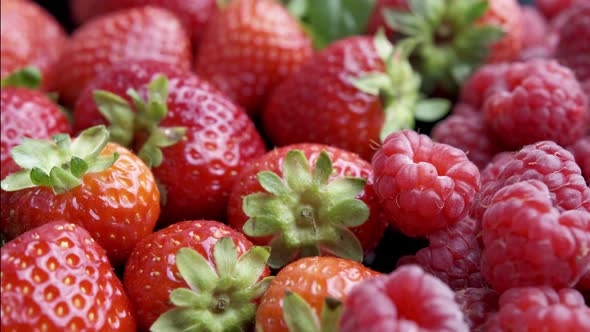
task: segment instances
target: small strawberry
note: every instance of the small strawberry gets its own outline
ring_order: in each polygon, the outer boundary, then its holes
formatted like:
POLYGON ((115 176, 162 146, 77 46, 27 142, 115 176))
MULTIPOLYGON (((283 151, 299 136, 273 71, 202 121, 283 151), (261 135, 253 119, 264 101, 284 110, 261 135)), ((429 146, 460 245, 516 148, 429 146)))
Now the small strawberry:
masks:
POLYGON ((42 90, 47 91, 53 90, 56 86, 57 76, 63 74, 58 72, 56 66, 67 40, 66 33, 55 18, 50 15, 47 11, 32 1, 24 0, 19 1, 13 0, 3 0, 1 4, 0 15, 0 24, 1 28, 0 37, 0 77, 3 79, 15 71, 26 66, 36 66, 41 70, 43 78, 42 90))
POLYGON ((53 141, 24 138, 23 143, 11 150, 12 157, 22 170, 7 177, 2 181, 1 229, 8 237, 13 237, 53 220, 63 219, 84 226, 101 246, 105 248, 111 262, 114 266, 121 264, 129 254, 137 241, 152 232, 160 212, 159 193, 155 180, 151 172, 142 161, 128 150, 114 143, 108 143, 108 130, 103 126, 96 126, 83 132, 73 140, 66 134, 53 135, 53 141))
POLYGON ((69 42, 65 47, 58 68, 60 75, 58 81, 60 96, 66 105, 73 105, 76 99, 84 87, 100 72, 108 68, 115 63, 125 60, 132 60, 153 59, 172 64, 184 70, 190 69, 192 60, 190 41, 181 23, 173 14, 166 10, 153 7, 143 7, 127 9, 100 17, 81 26, 74 32, 69 42))
POLYGON ((85 229, 77 225, 56 220, 24 233, 1 248, 1 327, 3 331, 134 331, 136 326, 133 310, 121 283, 115 274, 102 247, 97 244, 85 229))
POLYGON ((373 250, 383 235, 386 226, 386 222, 373 191, 372 172, 370 164, 350 152, 327 146, 312 144, 300 144, 273 150, 249 165, 242 171, 231 193, 228 210, 228 221, 231 226, 244 232, 255 244, 270 245, 272 249, 269 266, 279 268, 300 257, 323 255, 334 255, 358 261, 362 260, 363 254, 373 250))
POLYGON ((302 63, 311 57, 313 51, 311 41, 295 18, 293 18, 281 4, 273 0, 234 0, 212 17, 200 46, 196 61, 196 73, 211 82, 238 104, 242 106, 252 115, 256 114, 263 104, 270 91, 285 77, 298 70, 302 63))
POLYGON ((256 301, 266 290, 272 279, 265 264, 269 254, 268 248, 255 247, 240 233, 221 223, 215 221, 197 220, 177 223, 150 235, 141 240, 134 249, 127 262, 124 274, 124 284, 137 312, 138 325, 145 330, 151 327, 151 331, 184 331, 190 327, 194 331, 218 331, 241 330, 253 322, 257 305, 256 301))
POLYGON ((152 167, 163 194, 161 225, 167 225, 179 221, 200 218, 224 220, 229 193, 237 175, 247 163, 265 152, 265 146, 254 125, 245 112, 206 82, 192 74, 176 70, 172 66, 152 61, 143 61, 135 63, 121 63, 98 77, 81 96, 74 112, 76 119, 85 126, 109 121, 113 139, 122 144, 133 148, 152 167), (168 78, 160 74, 168 74, 168 78))
MULTIPOLYGON (((302 317, 314 317, 323 312, 333 314, 335 310, 326 310, 325 302, 334 309, 337 305, 337 301, 344 302, 351 289, 362 281, 379 275, 379 273, 367 268, 358 262, 334 257, 308 257, 296 261, 283 268, 276 276, 263 296, 256 314, 256 328, 262 331, 285 332, 292 330, 288 328, 294 326, 298 322, 308 326, 314 323, 296 319, 301 316, 298 308, 305 307, 296 303, 306 302, 313 311, 313 315, 306 315, 302 317)), ((331 323, 331 319, 326 319, 325 323, 331 323)), ((302 331, 297 329, 293 331, 302 331)))

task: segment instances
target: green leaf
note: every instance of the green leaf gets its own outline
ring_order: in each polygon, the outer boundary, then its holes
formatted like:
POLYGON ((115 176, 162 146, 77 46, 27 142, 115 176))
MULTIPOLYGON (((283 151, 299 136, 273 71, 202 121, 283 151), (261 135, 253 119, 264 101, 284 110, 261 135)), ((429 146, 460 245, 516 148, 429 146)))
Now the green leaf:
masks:
POLYGON ((309 0, 289 0, 291 1, 287 1, 286 7, 290 14, 299 19, 304 18, 308 12, 309 4, 308 5, 309 0))
POLYGON ((319 331, 320 323, 316 313, 306 301, 302 297, 297 294, 287 290, 283 301, 283 315, 288 328, 290 332, 315 332, 319 331))
POLYGON ((162 163, 163 159, 163 154, 160 148, 146 144, 139 150, 137 155, 143 160, 146 165, 150 168, 158 167, 162 163))
POLYGON ((51 186, 54 192, 58 195, 71 190, 76 187, 82 184, 81 180, 76 177, 70 173, 63 169, 58 167, 53 167, 49 175, 51 182, 51 186))
POLYGON ((300 193, 309 188, 312 181, 311 173, 308 161, 303 153, 299 150, 292 150, 287 153, 283 166, 283 174, 290 188, 295 192, 300 193))
POLYGON ((429 29, 428 27, 422 18, 415 15, 411 13, 385 9, 383 12, 386 24, 394 30, 402 33, 408 36, 419 36, 429 29))
POLYGON ((424 0, 409 0, 410 11, 414 14, 420 17, 427 17, 428 13, 428 6, 427 8, 428 1, 424 0))
POLYGON ((268 236, 280 232, 282 229, 282 224, 280 220, 275 217, 271 216, 258 216, 250 218, 243 226, 242 231, 247 235, 253 237, 259 237, 268 236))
POLYGON ((466 63, 459 63, 457 64, 451 68, 451 74, 453 78, 457 85, 461 85, 466 81, 473 71, 473 66, 470 65, 466 63))
POLYGON ((394 51, 394 47, 393 46, 386 36, 383 28, 379 28, 379 29, 375 35, 373 42, 377 53, 380 59, 382 59, 384 62, 392 56, 394 51))
POLYGON ((350 227, 354 227, 359 226, 365 223, 369 217, 369 209, 367 205, 362 201, 357 199, 348 199, 340 202, 331 208, 328 212, 328 216, 332 223, 335 223, 343 226, 350 227))
POLYGON ((204 294, 200 294, 186 288, 175 288, 170 294, 170 301, 176 306, 182 307, 205 308, 209 305, 210 296, 204 294))
POLYGON ((361 193, 366 183, 366 180, 362 178, 344 177, 339 178, 331 182, 326 186, 326 190, 333 202, 338 202, 354 198, 361 193))
POLYGON ((87 173, 93 173, 100 172, 109 168, 117 161, 119 157, 119 153, 116 152, 112 154, 114 155, 110 155, 100 156, 95 158, 89 163, 88 164, 88 168, 86 172, 87 173))
POLYGON ((220 278, 224 277, 228 277, 232 275, 236 267, 237 259, 237 254, 235 245, 233 241, 230 237, 222 237, 214 246, 214 256, 218 274, 220 278))
POLYGON ((236 280, 240 281, 239 286, 244 288, 252 286, 260 277, 265 270, 267 261, 270 256, 270 247, 254 246, 238 258, 235 272, 236 280))
POLYGON ((273 276, 269 276, 264 278, 253 286, 250 290, 251 292, 251 299, 257 299, 261 297, 265 294, 274 278, 273 276))
POLYGON ((81 178, 88 170, 88 166, 87 162, 80 158, 73 156, 70 162, 70 171, 74 177, 79 178, 81 178))
POLYGON ((339 300, 334 298, 326 297, 324 303, 321 319, 321 331, 324 332, 334 331, 335 332, 340 330, 339 324, 341 315, 343 308, 343 303, 339 300))
POLYGON ((332 162, 328 153, 323 149, 316 162, 313 177, 313 181, 317 186, 322 185, 327 183, 329 179, 333 172, 332 162))
POLYGON ((467 8, 463 12, 462 18, 464 22, 462 22, 464 26, 469 25, 473 23, 485 14, 489 6, 488 1, 475 1, 467 3, 467 8))
POLYGON ((392 133, 397 132, 403 129, 413 129, 415 124, 414 119, 414 105, 406 105, 406 103, 396 102, 387 108, 385 112, 385 120, 382 128, 380 133, 380 137, 383 142, 386 137, 392 133))
POLYGON ((110 133, 110 139, 124 146, 129 147, 133 141, 134 135, 134 126, 136 114, 131 108, 126 100, 110 92, 102 90, 97 90, 93 92, 93 98, 98 107, 101 114, 106 118, 110 125, 108 129, 110 133))
POLYGON ((1 181, 0 186, 3 190, 8 192, 20 190, 37 186, 31 181, 31 170, 27 169, 22 170, 11 174, 7 176, 1 181))
POLYGON ((17 87, 33 89, 38 89, 41 85, 41 81, 42 79, 40 70, 34 67, 26 67, 12 73, 4 79, 0 81, 0 87, 4 88, 7 87, 17 87))
POLYGON ((286 265, 290 262, 296 259, 299 249, 291 246, 287 244, 283 236, 277 236, 271 240, 270 245, 271 249, 271 253, 267 263, 271 268, 276 269, 281 268, 286 265))
POLYGON ((363 258, 363 249, 359 240, 351 231, 343 227, 335 228, 335 235, 333 238, 324 240, 320 243, 321 248, 334 256, 361 262, 363 258))
POLYGON ((275 196, 272 196, 265 193, 255 193, 244 197, 242 207, 245 214, 250 217, 255 217, 266 216, 273 217, 279 220, 286 218, 290 211, 283 203, 280 199, 275 196))
POLYGON ((65 152, 66 151, 70 152, 71 148, 71 140, 69 135, 67 134, 58 134, 52 136, 52 139, 56 144, 59 149, 65 152))
POLYGON ((199 290, 202 292, 206 292, 211 290, 217 285, 218 277, 214 269, 209 264, 206 259, 194 250, 190 248, 180 248, 176 255, 176 264, 180 273, 183 278, 192 289, 199 290))
POLYGON ((87 129, 80 133, 77 138, 74 139, 71 145, 71 149, 72 155, 85 160, 96 157, 100 154, 108 142, 109 138, 109 133, 104 125, 98 125, 87 129))
POLYGON ((67 157, 65 153, 59 149, 57 145, 50 141, 46 140, 40 140, 23 137, 21 141, 21 144, 11 149, 10 153, 15 163, 23 169, 32 169, 37 167, 48 173, 49 173, 52 167, 61 165, 67 161, 67 157))
POLYGON ((35 167, 31 169, 30 174, 30 179, 32 183, 36 186, 43 186, 50 187, 51 185, 51 180, 49 175, 39 168, 35 167))
POLYGON ((161 104, 165 104, 168 97, 168 78, 164 75, 158 75, 153 79, 151 80, 148 86, 148 99, 152 102, 160 103, 161 104))
POLYGON ((276 174, 272 172, 268 171, 262 171, 257 174, 257 178, 262 187, 269 193, 274 195, 279 196, 290 193, 291 191, 281 178, 276 174))
MULTIPOLYGON (((137 113, 142 114, 146 114, 148 110, 147 111, 147 106, 145 102, 139 93, 139 92, 133 89, 128 89, 126 93, 132 100, 137 113)), ((141 128, 144 129, 149 129, 147 128, 141 128)))
POLYGON ((417 104, 415 108, 415 119, 426 122, 433 122, 442 119, 446 115, 447 115, 451 108, 451 103, 449 100, 440 98, 433 98, 429 99, 420 100, 417 104))
POLYGON ((351 78, 352 84, 358 89, 362 91, 371 95, 378 96, 381 89, 382 90, 392 89, 392 82, 390 76, 384 73, 380 72, 369 73, 359 78, 351 78))
POLYGON ((166 312, 159 317, 150 328, 150 332, 177 332, 196 331, 200 331, 205 327, 204 324, 205 320, 202 313, 191 308, 175 308, 166 312))

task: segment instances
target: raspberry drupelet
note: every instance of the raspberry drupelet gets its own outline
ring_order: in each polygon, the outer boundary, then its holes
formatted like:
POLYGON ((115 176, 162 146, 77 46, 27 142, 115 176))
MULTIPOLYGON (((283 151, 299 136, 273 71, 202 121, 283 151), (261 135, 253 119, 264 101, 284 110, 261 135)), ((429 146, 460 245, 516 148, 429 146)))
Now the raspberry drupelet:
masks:
POLYGON ((466 288, 455 292, 455 299, 460 306, 464 314, 465 319, 471 331, 481 331, 484 323, 498 311, 498 300, 499 296, 493 289, 487 288, 466 288))

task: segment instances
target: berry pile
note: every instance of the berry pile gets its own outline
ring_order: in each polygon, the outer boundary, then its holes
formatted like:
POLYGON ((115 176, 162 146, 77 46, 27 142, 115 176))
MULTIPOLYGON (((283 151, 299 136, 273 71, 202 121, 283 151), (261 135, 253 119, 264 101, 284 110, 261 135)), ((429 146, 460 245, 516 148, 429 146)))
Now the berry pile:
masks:
POLYGON ((590 331, 590 2, 586 0, 538 0, 535 7, 512 0, 165 0, 68 0, 70 15, 60 21, 33 0, 2 0, 0 58, 1 161, 0 220, 1 249, 0 320, 1 331, 259 331, 263 332, 530 331, 590 331))

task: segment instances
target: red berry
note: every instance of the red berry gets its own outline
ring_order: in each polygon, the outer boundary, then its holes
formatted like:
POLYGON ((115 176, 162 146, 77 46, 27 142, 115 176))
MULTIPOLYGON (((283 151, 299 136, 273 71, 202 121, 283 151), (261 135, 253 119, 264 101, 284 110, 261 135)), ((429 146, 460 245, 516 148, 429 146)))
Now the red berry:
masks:
POLYGON ((342 332, 352 332, 361 331, 370 332, 393 331, 446 331, 451 332, 470 331, 463 319, 463 314, 454 299, 454 294, 446 285, 436 278, 426 273, 420 268, 416 266, 404 266, 397 269, 390 274, 376 277, 366 280, 354 287, 346 299, 340 323, 342 332))
POLYGON ((509 67, 509 64, 503 63, 499 64, 489 64, 483 66, 473 73, 469 79, 464 83, 461 89, 460 101, 473 107, 475 111, 479 111, 483 105, 489 89, 495 85, 497 81, 500 81, 509 67))
POLYGON ((394 37, 395 32, 391 27, 387 25, 383 14, 385 10, 396 10, 405 11, 409 10, 408 0, 377 0, 374 8, 369 19, 368 28, 368 34, 374 35, 380 28, 384 28, 388 37, 394 37))
POLYGON ((471 331, 481 331, 484 323, 498 311, 498 300, 499 295, 493 290, 488 288, 466 288, 455 292, 455 299, 461 308, 467 323, 471 331))
POLYGON ((588 184, 590 184, 590 136, 585 136, 577 141, 572 145, 568 148, 574 156, 576 161, 580 168, 583 176, 588 184))
MULTIPOLYGON (((551 20, 556 17, 562 12, 571 6, 576 0, 536 0, 535 3, 539 9, 548 20, 551 20)), ((580 0, 583 1, 585 0, 580 0)))
POLYGON ((521 8, 523 20, 523 26, 527 28, 526 33, 523 34, 523 49, 534 47, 542 46, 546 44, 547 35, 549 31, 548 30, 547 22, 540 11, 536 7, 528 5, 522 5, 521 8))
POLYGON ((464 152, 449 145, 432 142, 428 136, 419 134, 413 131, 405 130, 387 137, 373 159, 375 178, 375 191, 385 209, 390 215, 392 224, 408 236, 426 236, 440 230, 453 225, 467 216, 475 195, 480 187, 480 175, 477 166, 470 162, 464 152))
POLYGON ((580 81, 590 79, 590 50, 590 2, 586 1, 577 1, 562 14, 564 16, 559 18, 568 23, 560 25, 557 31, 559 40, 556 51, 556 58, 563 64, 570 68, 575 74, 580 81))

